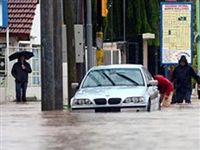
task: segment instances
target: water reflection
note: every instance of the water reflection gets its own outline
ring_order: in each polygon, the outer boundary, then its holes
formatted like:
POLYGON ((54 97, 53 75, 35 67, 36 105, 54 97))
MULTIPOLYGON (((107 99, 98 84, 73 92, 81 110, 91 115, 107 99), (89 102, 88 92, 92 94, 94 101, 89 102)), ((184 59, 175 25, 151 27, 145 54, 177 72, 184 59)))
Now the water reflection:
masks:
POLYGON ((71 112, 67 110, 61 111, 54 111, 40 112, 40 103, 29 103, 25 105, 17 105, 14 103, 1 105, 1 134, 3 138, 0 139, 2 144, 2 150, 27 150, 98 150, 102 149, 109 150, 123 150, 121 149, 129 150, 136 149, 140 150, 153 149, 169 149, 184 150, 189 149, 196 150, 200 150, 200 133, 199 135, 200 127, 200 117, 199 105, 196 105, 188 107, 173 107, 159 111, 149 113, 145 112, 99 113, 81 113, 71 112), (165 144, 167 140, 169 144, 165 144))

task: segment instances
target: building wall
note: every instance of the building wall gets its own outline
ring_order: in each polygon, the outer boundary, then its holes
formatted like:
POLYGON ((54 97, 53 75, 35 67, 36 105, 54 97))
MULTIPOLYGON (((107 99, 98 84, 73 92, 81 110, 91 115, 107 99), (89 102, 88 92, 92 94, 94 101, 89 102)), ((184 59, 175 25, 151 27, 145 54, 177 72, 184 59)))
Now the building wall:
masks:
MULTIPOLYGON (((15 52, 15 50, 11 48, 9 49, 9 53, 7 53, 7 49, 5 47, 4 51, 5 49, 5 62, 6 64, 5 75, 4 77, 0 77, 0 80, 2 84, 0 87, 0 103, 3 102, 9 101, 14 99, 15 95, 15 86, 14 79, 11 74, 11 69, 12 65, 16 62, 14 61, 10 61, 8 60, 8 56, 14 52, 15 52)), ((16 39, 11 37, 9 39, 10 47, 17 47, 18 45, 18 43, 16 39)), ((5 43, 6 45, 6 37, 1 37, 0 39, 0 43, 5 43)))
MULTIPOLYGON (((0 103, 4 102, 11 101, 15 100, 15 83, 14 79, 11 74, 11 70, 13 65, 17 60, 10 61, 8 60, 8 56, 13 53, 19 50, 19 45, 25 43, 23 44, 28 45, 28 48, 24 50, 28 50, 31 51, 31 47, 36 44, 39 48, 40 46, 40 5, 38 4, 35 12, 36 14, 34 17, 31 33, 30 37, 30 41, 18 41, 17 38, 9 37, 9 54, 6 52, 5 51, 6 65, 6 70, 7 74, 6 77, 0 77, 0 81, 4 82, 4 86, 0 86, 0 103)), ((33 79, 29 78, 29 84, 27 90, 27 97, 36 97, 39 101, 41 98, 41 84, 39 85, 33 85, 31 82, 31 80, 33 79)), ((1 37, 0 39, 0 43, 5 43, 6 45, 6 37, 1 37)), ((31 64, 32 64, 32 60, 27 61, 31 64)), ((29 75, 30 78, 33 75, 29 75)))
MULTIPOLYGON (((23 46, 27 47, 22 49, 33 51, 32 48, 36 46, 38 46, 39 51, 39 55, 41 55, 40 47, 41 43, 41 38, 40 14, 40 4, 38 4, 36 8, 35 13, 36 14, 34 17, 32 28, 30 36, 30 41, 17 41, 17 38, 14 38, 10 37, 9 40, 9 47, 10 45, 9 51, 9 55, 19 50, 21 46, 23 46)), ((15 83, 14 79, 11 74, 11 70, 13 65, 16 61, 7 61, 9 62, 5 65, 8 66, 8 75, 5 79, 5 82, 6 86, 2 87, 1 85, 0 87, 0 103, 4 102, 11 101, 15 100, 15 83)), ((29 75, 29 82, 27 90, 27 97, 34 98, 32 97, 36 97, 38 99, 36 100, 41 100, 41 67, 40 60, 39 58, 40 74, 40 84, 37 85, 32 82, 33 73, 29 75)), ((67 67, 67 62, 64 62, 63 65, 63 101, 65 105, 68 101, 68 91, 67 93, 68 86, 67 67)), ((6 43, 6 37, 2 37, 4 38, 0 38, 0 43, 6 43)), ((28 61, 32 66, 32 70, 33 68, 33 59, 35 58, 33 58, 28 61)), ((7 60, 8 60, 8 56, 6 56, 7 60)), ((63 49, 65 49, 66 50, 64 46, 63 49)), ((0 80, 1 82, 1 78, 0 80)))
POLYGON ((41 31, 40 27, 41 29, 40 24, 40 4, 38 4, 35 11, 35 14, 32 27, 30 39, 32 44, 39 44, 40 46, 41 41, 41 37, 40 39, 41 35, 41 31))

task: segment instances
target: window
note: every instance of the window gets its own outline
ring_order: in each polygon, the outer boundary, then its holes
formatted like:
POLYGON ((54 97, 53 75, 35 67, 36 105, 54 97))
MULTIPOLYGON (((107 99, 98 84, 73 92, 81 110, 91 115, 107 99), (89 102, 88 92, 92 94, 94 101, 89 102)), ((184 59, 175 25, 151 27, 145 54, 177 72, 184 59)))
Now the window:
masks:
POLYGON ((25 51, 23 50, 27 51, 30 51, 30 43, 19 43, 19 51, 25 51))
POLYGON ((106 69, 92 70, 87 76, 84 82, 82 87, 88 87, 105 86, 144 86, 144 80, 141 71, 138 69, 126 69, 118 68, 116 69, 106 69))
POLYGON ((40 73, 40 51, 39 47, 35 46, 33 46, 32 51, 34 55, 34 57, 32 59, 32 85, 37 86, 39 86, 41 84, 40 73))
POLYGON ((143 66, 142 70, 143 69, 144 74, 147 81, 147 82, 151 80, 153 80, 153 78, 149 71, 145 68, 143 66))

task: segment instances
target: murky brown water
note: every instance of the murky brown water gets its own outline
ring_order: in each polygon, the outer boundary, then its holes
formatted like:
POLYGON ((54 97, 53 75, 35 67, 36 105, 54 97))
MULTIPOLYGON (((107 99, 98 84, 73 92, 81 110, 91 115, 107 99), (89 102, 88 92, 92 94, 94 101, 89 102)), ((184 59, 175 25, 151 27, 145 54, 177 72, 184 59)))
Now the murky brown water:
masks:
POLYGON ((1 142, 0 149, 3 150, 103 150, 172 150, 200 150, 200 107, 199 102, 192 105, 176 106, 170 108, 166 108, 161 111, 157 111, 149 113, 145 112, 131 112, 109 113, 82 113, 70 112, 66 110, 62 111, 58 111, 40 112, 40 103, 35 103, 31 102, 27 104, 18 104, 12 103, 0 105, 1 109, 1 123, 1 142))

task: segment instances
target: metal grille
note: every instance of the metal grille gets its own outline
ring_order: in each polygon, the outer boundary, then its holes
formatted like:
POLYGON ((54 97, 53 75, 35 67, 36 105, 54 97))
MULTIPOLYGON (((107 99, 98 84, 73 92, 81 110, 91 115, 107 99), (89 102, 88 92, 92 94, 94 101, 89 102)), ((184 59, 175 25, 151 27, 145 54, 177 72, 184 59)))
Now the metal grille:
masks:
POLYGON ((98 98, 100 99, 94 99, 95 104, 98 105, 106 105, 106 99, 102 98, 98 98))
POLYGON ((110 98, 108 101, 108 103, 112 105, 119 104, 121 102, 121 98, 110 98))

